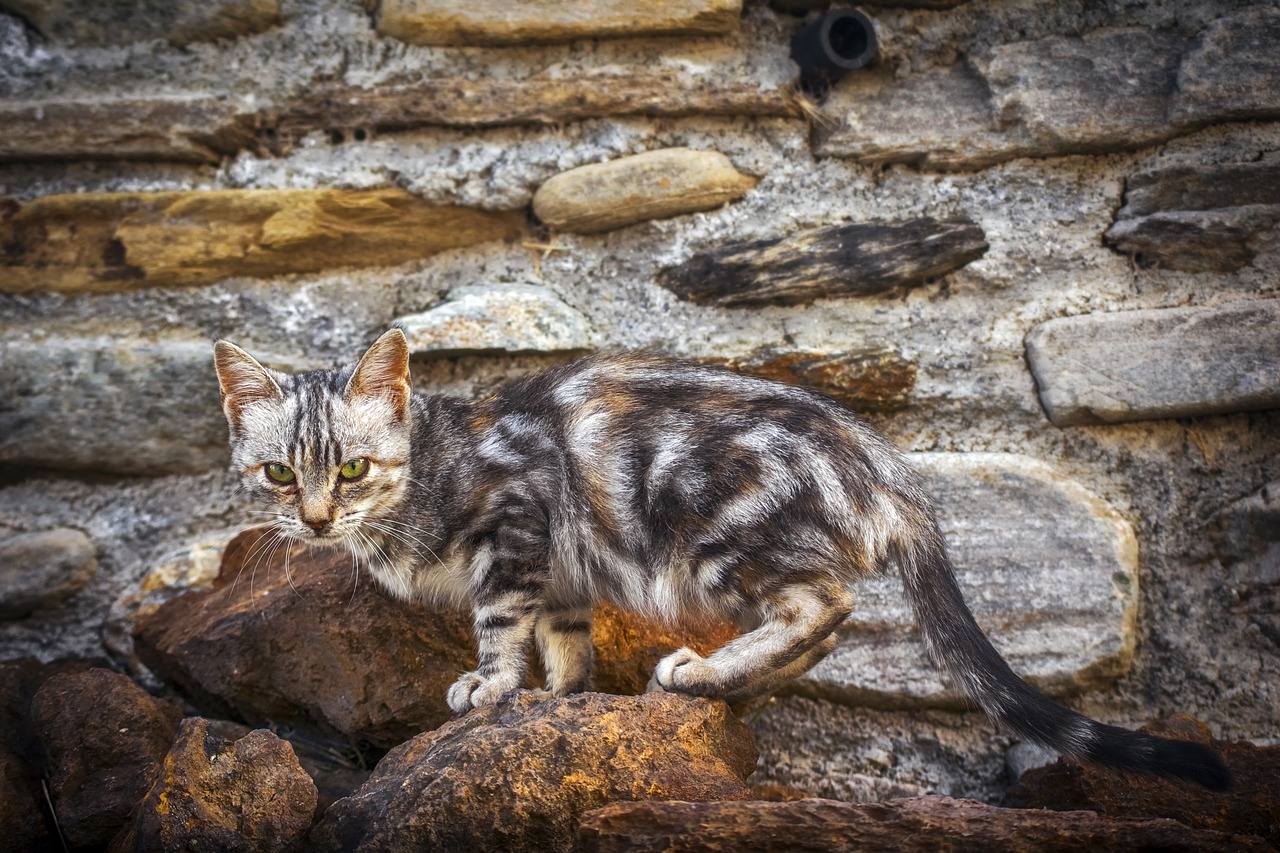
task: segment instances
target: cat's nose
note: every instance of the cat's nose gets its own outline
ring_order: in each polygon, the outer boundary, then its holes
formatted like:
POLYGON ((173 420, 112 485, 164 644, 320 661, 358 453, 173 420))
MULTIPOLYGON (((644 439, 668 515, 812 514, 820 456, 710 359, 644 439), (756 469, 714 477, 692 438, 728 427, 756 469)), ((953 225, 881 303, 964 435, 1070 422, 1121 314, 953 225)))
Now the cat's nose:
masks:
POLYGON ((311 529, 317 533, 325 533, 330 527, 330 523, 327 519, 313 520, 304 519, 304 521, 311 529))

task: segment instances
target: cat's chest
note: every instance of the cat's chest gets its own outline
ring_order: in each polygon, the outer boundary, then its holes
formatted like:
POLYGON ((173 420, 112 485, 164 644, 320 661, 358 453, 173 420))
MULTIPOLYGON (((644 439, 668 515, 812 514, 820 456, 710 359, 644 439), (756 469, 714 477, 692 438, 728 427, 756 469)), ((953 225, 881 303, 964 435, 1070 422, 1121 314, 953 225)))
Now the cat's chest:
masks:
POLYGON ((461 607, 469 601, 471 592, 471 560, 464 554, 451 550, 441 554, 403 554, 384 561, 371 561, 369 567, 374 579, 396 597, 405 600, 417 600, 449 607, 461 607))

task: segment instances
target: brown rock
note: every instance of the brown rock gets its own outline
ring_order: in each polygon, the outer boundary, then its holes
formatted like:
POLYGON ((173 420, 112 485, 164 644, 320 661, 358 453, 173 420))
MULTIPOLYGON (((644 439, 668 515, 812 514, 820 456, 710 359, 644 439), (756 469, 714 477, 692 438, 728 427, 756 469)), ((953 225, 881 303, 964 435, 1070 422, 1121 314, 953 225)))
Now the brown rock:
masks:
POLYGON ((463 3, 441 0, 379 0, 377 18, 377 32, 413 44, 446 46, 455 45, 509 45, 594 38, 672 35, 718 35, 736 30, 742 6, 741 0, 664 0, 640 4, 617 0, 531 0, 514 4, 497 0, 473 0, 463 3))
POLYGON ((534 195, 532 203, 534 212, 542 222, 558 230, 579 233, 593 233, 611 230, 640 222, 713 209, 740 197, 757 183, 756 179, 738 172, 725 155, 714 151, 698 151, 686 148, 671 148, 652 151, 571 169, 547 180, 534 195))
POLYGON ((91 662, 74 660, 51 663, 43 663, 33 658, 26 658, 0 662, 0 747, 8 750, 33 767, 42 766, 43 750, 31 719, 31 703, 34 696, 49 678, 62 673, 81 673, 93 666, 91 662))
POLYGON ((723 359, 703 359, 745 373, 749 373, 781 382, 809 387, 841 402, 858 411, 890 411, 905 408, 916 380, 917 367, 895 350, 884 347, 872 347, 861 350, 833 353, 788 350, 766 346, 740 357, 723 359))
POLYGON ((165 39, 176 46, 192 42, 234 38, 262 31, 278 23, 280 15, 278 0, 169 0, 163 3, 139 3, 134 0, 0 0, 0 7, 21 16, 48 39, 82 46, 123 44, 154 39, 165 39))
POLYGON ((213 589, 187 592, 141 618, 134 632, 138 656, 157 674, 178 684, 206 708, 256 724, 281 723, 320 735, 339 735, 385 747, 394 746, 451 718, 443 695, 459 674, 475 667, 468 615, 434 612, 421 605, 398 601, 378 588, 346 552, 311 550, 299 545, 273 544, 268 533, 253 529, 228 545, 218 583, 213 589))
POLYGON ((480 709, 394 749, 380 763, 368 783, 355 794, 331 807, 308 840, 316 850, 569 850, 580 814, 613 801, 672 799, 692 801, 740 799, 750 795, 742 779, 754 769, 756 757, 751 732, 722 703, 669 693, 620 698, 591 693, 558 699, 522 692, 495 706, 480 709))
POLYGON ((232 742, 211 731, 209 720, 195 717, 184 720, 171 750, 165 755, 162 774, 140 805, 127 830, 110 845, 112 853, 183 850, 240 851, 247 853, 275 853, 297 849, 313 818, 317 800, 315 784, 300 766, 290 745, 267 730, 256 730, 232 742))
POLYGON ((728 622, 708 622, 695 627, 684 625, 673 627, 604 604, 596 607, 593 615, 592 640, 596 651, 594 684, 596 689, 605 693, 624 695, 643 694, 659 659, 681 647, 686 646, 705 656, 738 636, 739 631, 728 622))
POLYGON ((432 206, 401 190, 288 190, 232 190, 149 193, 92 193, 46 196, 25 203, 0 199, 0 242, 7 248, 0 263, 0 290, 17 293, 45 290, 73 292, 121 291, 156 286, 207 284, 230 276, 261 276, 313 272, 337 267, 394 265, 473 243, 514 238, 522 228, 522 215, 432 206))
POLYGON ((1091 765, 1060 761, 1052 765, 1027 771, 1006 797, 1006 804, 1019 808, 1065 810, 1088 809, 1108 818, 1171 818, 1193 828, 1257 835, 1280 848, 1280 746, 1258 747, 1246 742, 1229 742, 1213 739, 1205 725, 1185 715, 1177 715, 1142 728, 1147 733, 1208 744, 1220 755, 1235 779, 1235 790, 1216 793, 1152 776, 1126 776, 1091 765))
POLYGON ((33 853, 60 850, 45 817, 40 777, 28 763, 14 753, 0 745, 0 850, 33 853))
POLYGON ((1061 813, 1002 809, 973 801, 936 797, 924 797, 861 805, 815 798, 787 803, 738 802, 688 803, 662 802, 615 803, 583 816, 574 853, 657 853, 661 851, 796 851, 859 851, 863 853, 933 853, 947 851, 1042 853, 1051 850, 1130 851, 1264 851, 1272 849, 1259 838, 1192 829, 1171 820, 1110 821, 1088 812, 1061 813))
POLYGON ((181 719, 180 708, 151 696, 126 677, 106 669, 96 668, 82 672, 56 675, 48 679, 32 700, 31 715, 44 747, 51 795, 62 833, 72 846, 102 845, 109 841, 127 821, 132 808, 141 800, 157 776, 181 719))
POLYGON ((796 304, 824 297, 865 296, 918 285, 959 268, 982 256, 988 248, 982 228, 967 219, 941 220, 926 217, 895 223, 856 223, 815 229, 791 236, 729 244, 695 255, 679 266, 664 271, 658 281, 682 298, 701 304, 729 306, 761 304, 796 304))

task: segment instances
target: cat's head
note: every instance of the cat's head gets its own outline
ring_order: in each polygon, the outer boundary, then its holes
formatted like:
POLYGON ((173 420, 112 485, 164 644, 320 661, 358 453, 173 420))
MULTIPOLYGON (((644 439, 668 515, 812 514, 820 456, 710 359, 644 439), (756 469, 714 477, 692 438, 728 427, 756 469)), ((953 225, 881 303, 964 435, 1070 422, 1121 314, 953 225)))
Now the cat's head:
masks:
POLYGON ((245 351, 222 339, 215 344, 215 365, 230 433, 233 467, 241 473, 244 489, 274 515, 271 527, 299 540, 320 545, 345 544, 357 551, 368 545, 360 536, 378 528, 380 513, 398 504, 409 484, 410 431, 410 383, 407 342, 402 332, 395 328, 381 336, 355 365, 288 375, 264 367, 245 351))

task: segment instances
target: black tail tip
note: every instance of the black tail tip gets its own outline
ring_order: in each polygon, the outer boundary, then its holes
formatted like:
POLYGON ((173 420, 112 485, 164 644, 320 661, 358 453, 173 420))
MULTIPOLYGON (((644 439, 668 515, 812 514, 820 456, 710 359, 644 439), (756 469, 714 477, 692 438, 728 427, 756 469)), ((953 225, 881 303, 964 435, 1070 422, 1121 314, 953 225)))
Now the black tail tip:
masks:
POLYGON ((1196 742, 1161 739, 1159 751, 1150 769, 1162 775, 1188 780, 1214 792, 1226 792, 1232 790, 1235 783, 1234 778, 1218 754, 1212 749, 1196 742))

